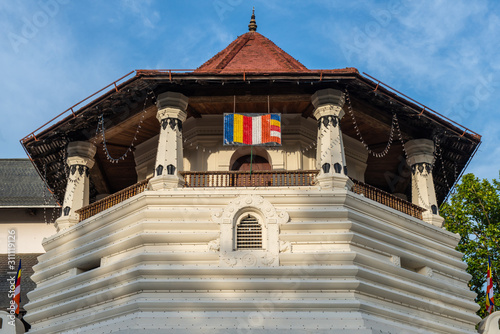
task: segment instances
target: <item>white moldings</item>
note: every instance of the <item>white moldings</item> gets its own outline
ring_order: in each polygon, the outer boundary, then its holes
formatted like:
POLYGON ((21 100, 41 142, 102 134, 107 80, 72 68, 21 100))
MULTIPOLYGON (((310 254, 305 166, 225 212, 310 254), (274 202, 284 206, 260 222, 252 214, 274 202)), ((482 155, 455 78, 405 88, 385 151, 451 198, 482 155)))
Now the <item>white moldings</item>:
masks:
POLYGON ((263 223, 266 223, 271 220, 279 224, 284 224, 288 222, 289 216, 286 211, 277 212, 274 206, 266 199, 259 195, 241 195, 230 201, 228 205, 212 214, 212 220, 217 223, 231 223, 231 218, 232 218, 243 209, 253 208, 265 214, 266 218, 263 223))
POLYGON ((401 267, 401 258, 398 256, 392 256, 391 258, 391 262, 397 267, 401 267))
POLYGON ((220 248, 220 238, 218 238, 208 242, 208 247, 210 251, 219 252, 220 248))
POLYGON ((481 321, 480 325, 479 326, 479 333, 482 334, 500 334, 500 311, 496 311, 481 321))
POLYGON ((291 252, 291 247, 292 249, 291 243, 290 241, 280 241, 280 253, 291 252))
POLYGON ((459 240, 458 236, 348 191, 339 189, 321 190, 315 187, 267 189, 261 193, 253 189, 182 189, 144 192, 47 239, 44 244, 48 253, 40 257, 33 276, 38 288, 29 295, 28 318, 34 334, 55 333, 157 332, 170 333, 225 333, 252 328, 253 321, 262 321, 262 332, 299 333, 309 330, 315 333, 371 333, 373 328, 390 333, 449 333, 472 334, 477 322, 475 296, 467 287, 468 276, 459 252, 453 250, 459 240), (246 210, 259 217, 266 229, 266 248, 257 250, 232 250, 233 225, 246 210), (100 267, 83 272, 75 269, 90 259, 102 259, 100 267), (395 257, 405 259, 408 269, 399 267, 394 263, 395 257), (425 266, 432 275, 419 273, 425 266), (220 251, 215 250, 220 239, 220 251))

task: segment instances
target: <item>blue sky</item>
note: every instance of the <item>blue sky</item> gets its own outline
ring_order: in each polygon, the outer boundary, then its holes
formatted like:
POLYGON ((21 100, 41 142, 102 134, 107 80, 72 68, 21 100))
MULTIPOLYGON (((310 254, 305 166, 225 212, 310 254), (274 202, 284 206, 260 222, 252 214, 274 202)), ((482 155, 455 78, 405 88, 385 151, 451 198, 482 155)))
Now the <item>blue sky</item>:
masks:
POLYGON ((0 158, 26 158, 18 140, 62 111, 134 69, 194 69, 246 31, 252 7, 256 7, 257 30, 311 69, 354 67, 373 76, 483 136, 483 143, 467 171, 483 178, 498 178, 500 166, 500 60, 500 2, 483 0, 469 1, 446 0, 334 1, 209 0, 191 1, 124 1, 27 0, 0 2, 0 68, 2 75, 0 94, 0 158))

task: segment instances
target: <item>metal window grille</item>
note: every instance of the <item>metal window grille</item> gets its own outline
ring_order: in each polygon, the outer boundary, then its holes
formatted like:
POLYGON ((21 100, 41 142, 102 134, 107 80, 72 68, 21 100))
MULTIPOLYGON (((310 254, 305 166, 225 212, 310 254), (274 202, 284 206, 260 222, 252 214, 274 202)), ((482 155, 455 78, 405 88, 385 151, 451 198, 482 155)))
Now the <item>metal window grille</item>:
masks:
POLYGON ((254 216, 249 215, 242 219, 237 227, 236 239, 237 241, 236 249, 262 249, 262 228, 258 221, 254 216))

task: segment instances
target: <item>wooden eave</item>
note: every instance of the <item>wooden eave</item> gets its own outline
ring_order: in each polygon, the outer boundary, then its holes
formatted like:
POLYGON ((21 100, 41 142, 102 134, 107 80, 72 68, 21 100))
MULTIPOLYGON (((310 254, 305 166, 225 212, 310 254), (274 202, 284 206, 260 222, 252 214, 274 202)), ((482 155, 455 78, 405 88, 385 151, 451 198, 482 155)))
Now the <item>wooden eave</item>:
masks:
MULTIPOLYGON (((456 178, 463 170, 480 143, 480 136, 443 118, 427 109, 362 75, 354 68, 335 70, 313 70, 279 73, 239 72, 231 73, 217 73, 159 70, 137 70, 133 77, 91 101, 82 107, 30 137, 23 139, 22 144, 42 176, 47 175, 47 182, 60 202, 63 197, 66 180, 63 167, 64 149, 68 141, 91 140, 98 144, 97 167, 93 169, 91 176, 93 194, 115 192, 135 182, 135 166, 132 153, 117 165, 108 162, 100 144, 102 140, 95 136, 99 117, 104 116, 108 136, 108 148, 111 154, 119 156, 130 144, 139 120, 143 120, 136 145, 150 138, 159 132, 154 96, 170 90, 180 92, 189 97, 188 117, 201 117, 205 114, 217 114, 233 111, 235 98, 238 108, 243 112, 267 110, 267 97, 272 106, 285 113, 301 113, 305 117, 310 117, 313 110, 310 97, 317 89, 332 88, 349 91, 355 115, 363 136, 369 147, 375 151, 382 151, 390 129, 393 114, 397 114, 405 141, 422 136, 430 139, 439 138, 443 152, 443 161, 436 161, 434 177, 439 202, 443 201, 456 178)), ((386 175, 402 176, 401 167, 402 147, 395 136, 391 150, 385 159, 369 158, 366 178, 368 183, 389 192, 386 175)), ((346 113, 341 124, 344 133, 359 140, 350 116, 346 113)), ((407 192, 409 177, 401 177, 401 181, 394 186, 402 192, 407 192)))

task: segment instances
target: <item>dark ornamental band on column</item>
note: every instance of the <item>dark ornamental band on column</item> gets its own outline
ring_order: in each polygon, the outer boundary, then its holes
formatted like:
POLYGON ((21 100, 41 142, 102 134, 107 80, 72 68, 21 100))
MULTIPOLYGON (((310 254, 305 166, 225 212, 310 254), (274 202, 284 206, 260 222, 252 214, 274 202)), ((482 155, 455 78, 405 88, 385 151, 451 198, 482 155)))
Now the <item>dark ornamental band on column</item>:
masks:
POLYGON ((182 131, 182 121, 178 119, 174 118, 165 118, 161 120, 161 125, 164 131, 165 129, 166 131, 167 126, 171 126, 170 127, 173 131, 177 127, 179 131, 182 131))
POLYGON ((322 124, 326 129, 327 129, 331 123, 335 128, 339 123, 339 119, 337 116, 329 115, 328 116, 324 116, 319 119, 318 122, 318 129, 321 129, 322 124))
POLYGON ((414 176, 417 171, 421 174, 423 174, 424 170, 429 174, 432 172, 433 165, 429 163, 421 162, 423 163, 415 163, 415 164, 411 166, 412 173, 414 176))
MULTIPOLYGON (((173 175, 175 174, 176 168, 173 164, 168 164, 166 168, 167 171, 167 175, 173 175)), ((163 165, 158 165, 156 169, 156 174, 157 176, 161 176, 163 172, 163 168, 164 169, 163 165)))
POLYGON ((70 168, 70 174, 73 175, 78 171, 79 175, 82 176, 85 172, 85 176, 89 177, 89 172, 90 172, 89 168, 87 166, 83 165, 75 164, 77 165, 72 165, 70 168))
POLYGON ((157 176, 161 176, 163 171, 163 167, 161 164, 157 166, 156 169, 156 174, 157 176))
POLYGON ((63 212, 64 216, 68 216, 70 212, 71 208, 68 206, 66 206, 63 210, 63 212))
POLYGON ((322 166, 323 171, 325 174, 329 173, 331 166, 329 163, 324 163, 322 166))
POLYGON ((169 164, 168 166, 167 164, 167 174, 170 175, 174 175, 175 173, 176 168, 173 164, 169 164))

